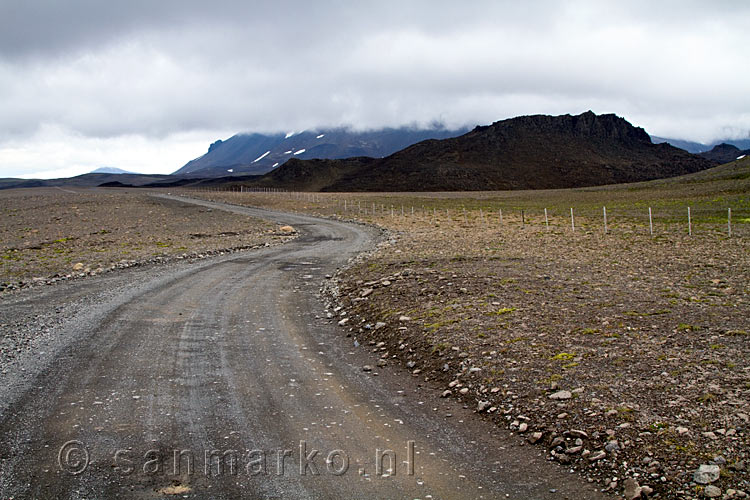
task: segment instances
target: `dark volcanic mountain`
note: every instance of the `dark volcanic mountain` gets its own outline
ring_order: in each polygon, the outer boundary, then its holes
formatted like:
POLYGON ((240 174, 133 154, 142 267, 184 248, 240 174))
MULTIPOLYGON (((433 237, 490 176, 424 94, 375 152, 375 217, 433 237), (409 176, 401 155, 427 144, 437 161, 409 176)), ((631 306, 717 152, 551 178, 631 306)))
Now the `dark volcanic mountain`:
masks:
POLYGON ((686 174, 709 168, 716 163, 667 144, 653 144, 645 131, 612 114, 598 116, 589 111, 580 115, 548 116, 544 115, 526 116, 500 121, 488 126, 478 127, 464 135, 448 139, 423 141, 382 159, 358 158, 339 160, 292 160, 260 179, 256 184, 299 189, 334 191, 427 191, 567 188, 640 181, 686 174))
POLYGON ((442 139, 466 133, 469 129, 451 130, 437 127, 429 129, 393 128, 361 132, 356 132, 344 128, 316 131, 307 131, 296 134, 278 134, 274 135, 252 134, 244 134, 236 135, 225 141, 218 141, 212 144, 206 154, 189 162, 173 174, 207 177, 213 177, 231 175, 256 175, 268 172, 292 158, 305 159, 323 158, 330 159, 345 158, 357 156, 381 157, 389 155, 406 147, 426 139, 442 139))
POLYGON ((716 146, 709 151, 703 152, 698 155, 709 160, 717 162, 721 164, 727 163, 735 160, 744 155, 750 154, 750 149, 746 150, 741 150, 737 147, 733 145, 725 143, 723 143, 716 146))

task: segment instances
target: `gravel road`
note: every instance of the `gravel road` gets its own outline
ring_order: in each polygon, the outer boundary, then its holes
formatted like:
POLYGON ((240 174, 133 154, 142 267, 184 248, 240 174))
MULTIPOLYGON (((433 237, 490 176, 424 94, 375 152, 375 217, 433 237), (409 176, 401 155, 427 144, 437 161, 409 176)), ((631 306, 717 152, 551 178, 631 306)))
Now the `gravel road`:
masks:
POLYGON ((392 368, 362 371, 376 360, 366 347, 357 347, 325 313, 325 300, 319 291, 324 280, 356 255, 372 247, 378 236, 376 230, 361 225, 195 200, 196 204, 292 225, 301 236, 284 245, 195 261, 144 267, 5 295, 0 302, 0 328, 4 349, 13 349, 14 356, 3 358, 0 392, 0 498, 156 498, 177 495, 188 498, 601 498, 595 487, 547 460, 536 450, 473 416, 471 410, 452 406, 403 370, 392 368))

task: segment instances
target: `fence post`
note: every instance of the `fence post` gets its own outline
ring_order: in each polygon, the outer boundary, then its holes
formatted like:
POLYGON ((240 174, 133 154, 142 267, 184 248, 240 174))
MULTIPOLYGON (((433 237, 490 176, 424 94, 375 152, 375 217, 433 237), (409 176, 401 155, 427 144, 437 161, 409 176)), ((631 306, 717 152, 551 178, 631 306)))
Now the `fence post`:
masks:
POLYGON ((731 225, 731 208, 728 208, 728 235, 730 238, 732 234, 731 225))
POLYGON ((549 226, 547 208, 544 208, 545 224, 547 232, 548 230, 549 232, 549 226))
POLYGON ((692 227, 691 214, 691 210, 689 206, 687 207, 688 217, 688 222, 689 236, 692 236, 692 227))
POLYGON ((500 223, 502 226, 503 222, 503 217, 502 210, 500 207, 499 212, 499 217, 500 223))
POLYGON ((607 217, 606 206, 603 207, 604 226, 604 231, 606 235, 608 232, 607 217))
POLYGON ((649 207, 648 211, 649 217, 649 219, 650 235, 654 236, 653 235, 653 230, 652 213, 652 209, 653 208, 649 207))
POLYGON ((570 209, 571 223, 573 233, 575 231, 575 227, 574 216, 573 208, 571 207, 570 209))

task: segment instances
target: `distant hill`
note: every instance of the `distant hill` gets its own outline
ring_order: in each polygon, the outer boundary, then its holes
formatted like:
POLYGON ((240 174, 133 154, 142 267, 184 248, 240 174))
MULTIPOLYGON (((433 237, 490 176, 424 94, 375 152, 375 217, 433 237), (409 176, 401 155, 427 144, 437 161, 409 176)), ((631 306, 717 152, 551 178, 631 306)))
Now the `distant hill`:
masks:
POLYGON ((750 154, 750 149, 742 150, 735 146, 730 144, 724 143, 717 145, 709 151, 700 153, 699 156, 722 164, 734 161, 735 160, 744 155, 750 154))
POLYGON ((291 158, 304 159, 324 158, 329 159, 347 158, 356 156, 383 157, 426 139, 441 139, 464 134, 470 129, 450 130, 438 127, 427 129, 415 129, 403 127, 359 132, 343 128, 287 134, 264 135, 260 134, 238 134, 224 141, 219 140, 211 144, 206 154, 191 161, 173 174, 210 177, 232 175, 253 175, 264 174, 281 165, 291 158))
POLYGON ((133 172, 128 171, 115 167, 108 167, 104 166, 106 167, 101 167, 94 170, 89 173, 96 174, 136 174, 133 172))
POLYGON ((655 136, 651 136, 652 141, 654 144, 667 143, 692 153, 701 153, 709 151, 714 147, 723 143, 733 145, 741 149, 750 149, 750 139, 726 139, 708 144, 699 143, 685 140, 665 138, 655 136))
POLYGON ((174 180, 175 178, 168 175, 124 174, 96 173, 90 173, 69 178, 51 179, 18 179, 8 178, 0 179, 0 189, 22 188, 45 187, 95 187, 103 185, 120 186, 142 186, 153 183, 174 180))
POLYGON ((545 115, 525 116, 500 121, 488 126, 478 127, 462 136, 440 140, 427 140, 413 145, 382 159, 361 157, 338 160, 309 160, 293 159, 252 184, 311 190, 334 191, 432 191, 566 188, 641 181, 687 174, 712 167, 717 163, 666 144, 654 144, 645 131, 612 114, 598 116, 589 111, 580 115, 549 116, 545 115))

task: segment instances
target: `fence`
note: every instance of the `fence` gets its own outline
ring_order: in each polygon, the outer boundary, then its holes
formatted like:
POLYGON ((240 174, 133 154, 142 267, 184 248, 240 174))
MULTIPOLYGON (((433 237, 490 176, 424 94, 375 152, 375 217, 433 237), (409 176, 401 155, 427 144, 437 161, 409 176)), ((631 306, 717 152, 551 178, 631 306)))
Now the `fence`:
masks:
POLYGON ((738 208, 726 206, 714 201, 696 200, 694 204, 672 200, 656 200, 651 202, 618 203, 611 206, 594 206, 590 204, 576 207, 508 206, 495 202, 482 205, 480 200, 474 200, 471 206, 461 205, 445 199, 422 198, 420 204, 400 203, 397 198, 365 194, 295 192, 271 188, 249 188, 238 186, 226 188, 201 188, 196 191, 218 193, 260 205, 275 204, 280 209, 304 211, 320 215, 370 220, 374 222, 383 217, 393 220, 409 220, 433 224, 450 223, 472 227, 478 224, 506 228, 537 229, 553 233, 567 232, 576 233, 600 232, 606 234, 639 232, 656 236, 675 233, 688 235, 713 234, 733 238, 750 235, 750 208, 744 205, 738 208))

